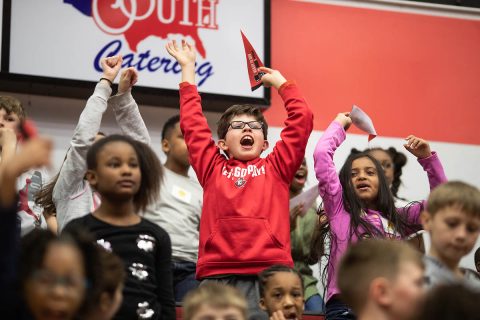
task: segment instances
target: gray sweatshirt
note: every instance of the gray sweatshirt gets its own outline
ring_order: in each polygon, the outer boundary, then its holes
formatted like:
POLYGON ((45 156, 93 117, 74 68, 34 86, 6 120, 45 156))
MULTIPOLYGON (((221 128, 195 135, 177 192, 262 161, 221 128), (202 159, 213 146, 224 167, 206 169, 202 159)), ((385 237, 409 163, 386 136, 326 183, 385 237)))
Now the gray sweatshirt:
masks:
POLYGON ((460 279, 455 276, 453 272, 448 269, 445 265, 436 259, 430 256, 425 256, 424 259, 425 267, 425 271, 426 285, 429 290, 437 286, 442 285, 447 285, 460 283, 473 290, 480 292, 480 277, 475 271, 468 269, 461 269, 464 273, 463 279, 460 279))
POLYGON ((200 216, 202 208, 203 198, 203 190, 199 183, 190 177, 185 177, 174 172, 164 166, 164 176, 160 190, 160 196, 158 200, 147 208, 144 213, 144 217, 155 223, 167 231, 170 236, 172 245, 172 258, 176 261, 186 261, 196 263, 198 255, 200 216))
POLYGON ((94 92, 87 102, 74 132, 66 158, 60 170, 58 179, 54 187, 52 198, 57 210, 58 232, 62 230, 70 221, 94 211, 100 205, 100 198, 94 193, 89 184, 84 178, 86 171, 86 157, 88 149, 93 143, 96 135, 100 129, 101 119, 108 106, 112 106, 117 122, 123 134, 150 145, 150 136, 139 111, 136 103, 131 94, 130 90, 122 94, 110 97, 112 90, 107 84, 100 82, 96 86, 94 92))

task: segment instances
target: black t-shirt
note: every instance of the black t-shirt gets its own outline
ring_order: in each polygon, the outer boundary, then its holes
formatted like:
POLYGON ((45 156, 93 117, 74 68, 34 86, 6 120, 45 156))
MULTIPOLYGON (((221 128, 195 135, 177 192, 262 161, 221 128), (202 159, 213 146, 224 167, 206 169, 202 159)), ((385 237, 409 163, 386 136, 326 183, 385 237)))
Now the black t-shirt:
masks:
POLYGON ((123 260, 127 275, 123 292, 123 302, 114 319, 163 319, 168 320, 175 319, 175 305, 173 291, 173 285, 171 265, 171 244, 169 236, 161 227, 142 218, 138 224, 127 226, 115 226, 98 219, 91 214, 73 220, 65 227, 65 231, 78 228, 86 229, 95 235, 98 244, 118 255, 123 260))

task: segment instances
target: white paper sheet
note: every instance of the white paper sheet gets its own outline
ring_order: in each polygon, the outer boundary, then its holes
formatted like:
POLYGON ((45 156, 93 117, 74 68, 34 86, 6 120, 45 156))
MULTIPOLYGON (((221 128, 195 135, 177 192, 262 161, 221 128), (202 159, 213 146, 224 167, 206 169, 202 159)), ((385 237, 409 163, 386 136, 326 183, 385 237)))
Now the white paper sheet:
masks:
POLYGON ((306 191, 298 195, 291 199, 290 200, 290 210, 294 208, 296 206, 300 204, 303 204, 303 209, 301 213, 300 212, 300 216, 304 216, 306 213, 312 206, 317 197, 319 196, 318 188, 317 184, 306 191))
POLYGON ((370 117, 361 109, 358 106, 354 105, 350 113, 350 118, 352 119, 352 123, 358 128, 363 131, 369 134, 369 135, 368 142, 377 136, 377 134, 372 121, 370 117))

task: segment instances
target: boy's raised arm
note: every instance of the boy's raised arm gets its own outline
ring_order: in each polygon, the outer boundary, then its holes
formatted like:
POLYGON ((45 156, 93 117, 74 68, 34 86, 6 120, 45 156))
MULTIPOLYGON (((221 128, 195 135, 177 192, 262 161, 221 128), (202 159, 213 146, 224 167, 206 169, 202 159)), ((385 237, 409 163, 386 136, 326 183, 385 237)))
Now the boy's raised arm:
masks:
POLYGON ((195 85, 195 61, 196 59, 195 48, 193 47, 184 40, 182 40, 181 47, 178 47, 176 41, 174 40, 167 43, 166 48, 168 52, 171 56, 175 58, 180 65, 182 69, 182 83, 186 82, 192 85, 195 85))
POLYGON ((177 42, 173 41, 167 44, 166 48, 169 54, 176 59, 182 69, 182 82, 180 86, 180 125, 189 153, 189 159, 191 164, 197 175, 198 180, 203 187, 212 168, 211 164, 216 158, 221 156, 216 146, 206 119, 202 111, 200 96, 195 85, 195 48, 183 40, 180 48, 176 43, 177 42))
POLYGON ((259 69, 266 74, 262 76, 262 81, 266 87, 272 86, 277 89, 284 102, 287 113, 287 118, 285 121, 285 127, 281 133, 281 140, 277 142, 272 153, 267 157, 274 163, 277 170, 280 175, 286 183, 290 183, 295 173, 303 160, 308 139, 313 128, 313 114, 295 83, 286 81, 279 71, 263 67, 259 69))

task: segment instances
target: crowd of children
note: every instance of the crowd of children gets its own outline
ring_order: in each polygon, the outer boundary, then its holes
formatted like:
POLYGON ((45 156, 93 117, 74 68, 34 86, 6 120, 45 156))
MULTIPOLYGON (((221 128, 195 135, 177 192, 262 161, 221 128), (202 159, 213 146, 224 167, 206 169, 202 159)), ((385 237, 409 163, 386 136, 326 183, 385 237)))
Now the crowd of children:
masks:
MULTIPOLYGON (((473 250, 480 232, 480 190, 460 181, 448 182, 437 153, 431 150, 428 142, 413 135, 406 137, 405 149, 416 157, 426 174, 432 191, 427 201, 409 202, 398 194, 406 156, 394 149, 352 150, 338 174, 333 160, 336 149, 343 143, 352 121, 348 113, 339 113, 320 138, 314 152, 314 169, 322 204, 306 208, 301 204, 289 210, 289 199, 302 193, 308 172, 305 150, 313 125, 313 114, 296 84, 285 79, 279 71, 263 67, 262 84, 276 89, 284 103, 287 115, 280 139, 266 158, 260 156, 268 147, 268 125, 261 110, 252 105, 233 105, 224 112, 218 122, 216 144, 202 111, 201 98, 195 85, 195 48, 183 40, 181 44, 171 41, 165 48, 181 67, 180 114, 166 121, 161 136, 166 162, 162 165, 150 147, 150 136, 131 92, 139 74, 133 67, 121 71, 122 56, 101 59, 103 74, 80 117, 60 171, 50 180, 42 169, 49 165, 52 143, 46 138, 26 135, 23 129, 26 116, 20 102, 12 97, 0 97, 0 203, 1 225, 0 288, 1 314, 10 319, 176 319, 176 303, 183 305, 183 318, 189 320, 220 319, 301 319, 304 313, 324 313, 327 319, 476 319, 480 277, 478 272, 460 267, 460 259, 473 250), (100 132, 102 115, 110 106, 123 135, 106 135, 100 132), (309 266, 318 262, 326 257, 325 295, 317 289, 317 280, 309 266), (423 257, 423 240, 413 247, 407 243, 423 229, 430 234, 431 247, 423 257), (112 84, 119 74, 118 93, 112 96, 112 84), (189 176, 190 165, 195 172, 199 182, 189 176)), ((480 255, 478 251, 475 256, 477 266, 480 255)))

